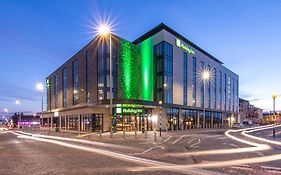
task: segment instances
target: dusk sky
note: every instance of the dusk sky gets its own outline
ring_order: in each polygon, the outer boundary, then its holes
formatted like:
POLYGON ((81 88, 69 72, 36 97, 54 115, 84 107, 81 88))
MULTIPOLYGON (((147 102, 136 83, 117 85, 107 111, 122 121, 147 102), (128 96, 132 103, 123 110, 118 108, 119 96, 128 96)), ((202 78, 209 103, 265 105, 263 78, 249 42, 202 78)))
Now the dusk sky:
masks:
POLYGON ((92 26, 100 19, 112 19, 116 25, 114 33, 123 38, 132 41, 152 28, 162 22, 169 26, 223 62, 225 66, 239 75, 240 81, 240 97, 247 99, 253 104, 264 109, 272 109, 272 103, 271 94, 275 93, 280 96, 277 100, 276 109, 281 110, 281 84, 279 71, 281 63, 281 1, 265 0, 201 0, 175 0, 171 1, 165 0, 151 1, 141 0, 137 1, 105 0, 18 0, 0 0, 0 7, 0 111, 7 107, 11 113, 19 110, 19 106, 14 105, 17 98, 21 101, 21 110, 28 113, 40 112, 40 94, 36 89, 36 83, 45 81, 46 77, 89 42, 94 36, 92 26))

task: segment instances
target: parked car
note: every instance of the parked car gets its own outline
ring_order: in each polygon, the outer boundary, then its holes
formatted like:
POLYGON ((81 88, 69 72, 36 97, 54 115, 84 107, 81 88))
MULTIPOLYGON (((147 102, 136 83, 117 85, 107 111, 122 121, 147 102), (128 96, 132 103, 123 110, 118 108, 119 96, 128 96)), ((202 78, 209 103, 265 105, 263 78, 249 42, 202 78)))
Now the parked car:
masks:
POLYGON ((244 124, 240 123, 234 123, 232 126, 232 128, 244 128, 244 124))

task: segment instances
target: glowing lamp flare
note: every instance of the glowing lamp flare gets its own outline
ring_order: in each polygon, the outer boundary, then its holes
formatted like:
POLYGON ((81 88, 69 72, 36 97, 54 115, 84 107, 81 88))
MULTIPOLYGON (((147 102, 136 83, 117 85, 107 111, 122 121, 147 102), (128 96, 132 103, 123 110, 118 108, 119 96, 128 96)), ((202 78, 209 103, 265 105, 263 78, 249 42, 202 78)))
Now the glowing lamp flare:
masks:
POLYGON ((103 24, 99 26, 98 29, 98 34, 104 36, 109 34, 110 32, 110 27, 107 25, 103 24))
POLYGON ((18 105, 21 103, 19 102, 21 101, 17 100, 14 102, 18 105))
POLYGON ((203 80, 208 80, 210 77, 210 72, 208 71, 204 71, 202 75, 203 80))
POLYGON ((36 86, 37 90, 42 91, 43 91, 44 87, 42 83, 38 83, 36 86))

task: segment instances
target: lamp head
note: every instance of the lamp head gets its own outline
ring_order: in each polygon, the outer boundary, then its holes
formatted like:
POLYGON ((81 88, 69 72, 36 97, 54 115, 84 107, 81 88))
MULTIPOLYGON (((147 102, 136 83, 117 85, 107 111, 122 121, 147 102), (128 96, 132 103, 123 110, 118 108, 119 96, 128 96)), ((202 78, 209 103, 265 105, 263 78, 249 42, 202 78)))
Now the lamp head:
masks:
POLYGON ((42 91, 43 91, 44 87, 42 83, 38 83, 36 86, 37 90, 42 91))
POLYGON ((102 36, 104 36, 108 35, 111 31, 109 26, 105 24, 101 24, 100 26, 99 24, 98 30, 98 34, 102 36))
POLYGON ((203 71, 202 75, 202 79, 205 80, 209 80, 210 78, 210 72, 205 70, 206 71, 203 71))

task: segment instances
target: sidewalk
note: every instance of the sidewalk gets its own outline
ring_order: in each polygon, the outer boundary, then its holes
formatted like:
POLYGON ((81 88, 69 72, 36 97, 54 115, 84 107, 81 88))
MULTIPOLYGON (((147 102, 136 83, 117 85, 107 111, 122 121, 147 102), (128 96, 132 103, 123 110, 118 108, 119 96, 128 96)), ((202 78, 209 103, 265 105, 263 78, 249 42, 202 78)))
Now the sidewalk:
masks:
POLYGON ((150 142, 156 144, 162 143, 168 138, 172 136, 173 137, 179 137, 183 135, 204 134, 208 133, 209 134, 224 134, 224 133, 228 128, 203 129, 177 130, 179 131, 169 131, 167 132, 166 130, 161 132, 161 138, 160 136, 160 132, 156 130, 156 142, 155 139, 155 135, 154 131, 147 131, 147 133, 143 133, 140 131, 134 132, 136 131, 126 132, 120 131, 113 133, 112 137, 111 139, 110 134, 109 132, 101 133, 93 132, 85 133, 87 132, 82 133, 72 132, 57 132, 44 129, 40 131, 40 128, 22 128, 21 131, 26 132, 33 134, 39 134, 46 135, 63 137, 72 138, 82 139, 87 140, 103 142, 124 142, 123 144, 127 142, 133 142, 131 141, 138 142, 150 142))

